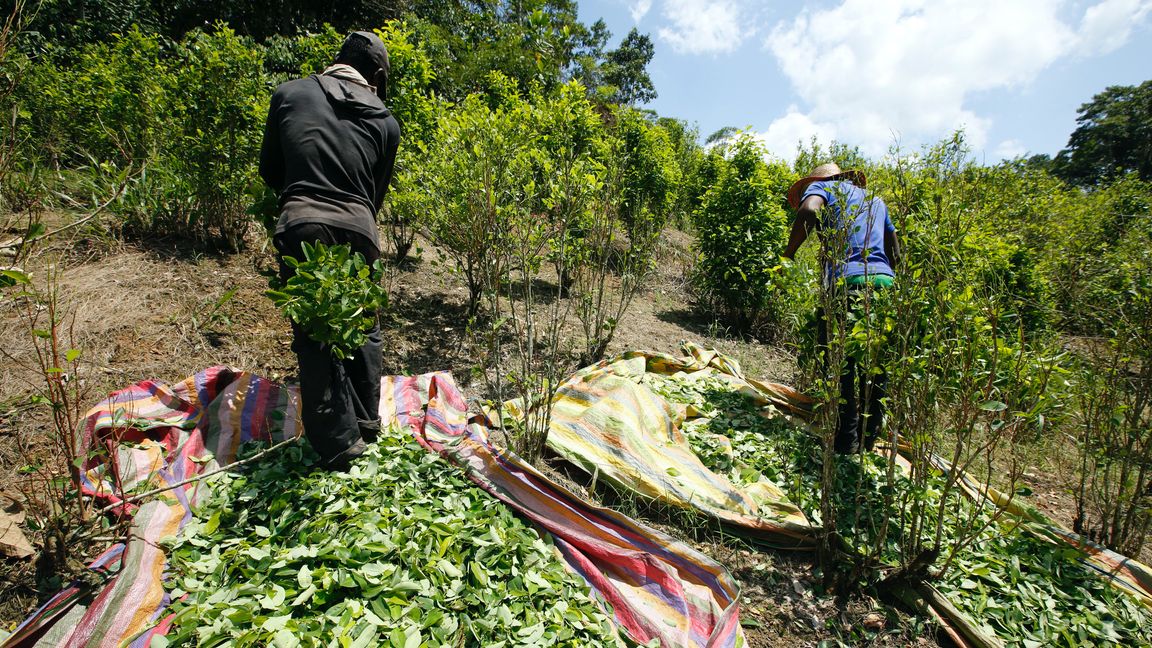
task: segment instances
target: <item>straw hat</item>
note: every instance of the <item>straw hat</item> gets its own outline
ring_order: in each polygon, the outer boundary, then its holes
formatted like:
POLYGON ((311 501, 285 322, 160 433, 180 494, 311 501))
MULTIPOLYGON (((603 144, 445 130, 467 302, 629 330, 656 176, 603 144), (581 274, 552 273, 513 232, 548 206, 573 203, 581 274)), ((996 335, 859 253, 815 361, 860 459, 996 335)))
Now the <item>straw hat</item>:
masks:
POLYGON ((816 167, 805 177, 795 182, 789 189, 787 193, 787 200, 794 210, 800 206, 800 199, 807 187, 814 182, 823 180, 846 179, 861 188, 866 187, 866 178, 863 172, 856 170, 842 171, 836 163, 826 163, 816 167))

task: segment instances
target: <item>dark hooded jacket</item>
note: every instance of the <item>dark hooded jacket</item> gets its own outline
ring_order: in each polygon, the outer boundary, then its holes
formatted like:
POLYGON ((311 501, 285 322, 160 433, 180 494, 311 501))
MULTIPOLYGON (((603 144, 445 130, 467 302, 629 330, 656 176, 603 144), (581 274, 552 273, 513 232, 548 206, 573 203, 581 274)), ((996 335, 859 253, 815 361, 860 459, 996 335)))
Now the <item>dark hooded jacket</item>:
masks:
POLYGON ((276 230, 277 235, 297 224, 322 223, 351 230, 365 235, 379 248, 375 216, 380 208, 392 176, 400 135, 398 123, 376 94, 366 87, 331 76, 314 75, 281 84, 272 96, 260 158, 260 175, 279 195, 280 215, 276 230))

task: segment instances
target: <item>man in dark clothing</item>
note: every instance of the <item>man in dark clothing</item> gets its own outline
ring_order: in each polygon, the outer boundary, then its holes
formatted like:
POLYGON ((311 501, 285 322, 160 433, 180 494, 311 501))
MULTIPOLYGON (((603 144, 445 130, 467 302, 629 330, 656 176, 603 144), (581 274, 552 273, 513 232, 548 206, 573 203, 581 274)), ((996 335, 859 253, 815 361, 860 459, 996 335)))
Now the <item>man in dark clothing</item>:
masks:
MULTIPOLYGON (((791 260, 811 231, 822 230, 829 232, 828 246, 842 246, 842 250, 829 249, 825 252, 834 258, 824 258, 824 281, 826 289, 834 289, 842 280, 850 310, 860 315, 866 291, 881 290, 893 286, 899 251, 898 238, 886 205, 880 197, 866 194, 866 179, 863 172, 852 170, 842 172, 836 164, 828 163, 817 167, 790 187, 787 198, 796 213, 787 247, 781 256, 791 260)), ((885 374, 875 368, 860 366, 858 359, 847 353, 840 382, 839 426, 834 444, 836 453, 846 454, 872 448, 881 430, 886 380, 885 374)), ((818 316, 818 346, 826 349, 828 338, 822 309, 818 316)))
MULTIPOLYGON (((384 104, 389 68, 388 53, 382 41, 372 32, 355 32, 347 37, 333 65, 321 74, 280 84, 271 99, 260 160, 260 175, 279 196, 280 214, 273 241, 280 258, 280 277, 286 281, 294 271, 282 260, 288 256, 303 260, 302 243, 347 244, 370 264, 381 257, 376 219, 391 179, 401 131, 395 118, 384 104)), ((311 339, 293 322, 293 349, 298 357, 304 431, 327 468, 341 470, 366 450, 365 442, 375 441, 379 428, 381 350, 378 324, 369 332, 368 341, 347 360, 336 359, 328 347, 311 339)))

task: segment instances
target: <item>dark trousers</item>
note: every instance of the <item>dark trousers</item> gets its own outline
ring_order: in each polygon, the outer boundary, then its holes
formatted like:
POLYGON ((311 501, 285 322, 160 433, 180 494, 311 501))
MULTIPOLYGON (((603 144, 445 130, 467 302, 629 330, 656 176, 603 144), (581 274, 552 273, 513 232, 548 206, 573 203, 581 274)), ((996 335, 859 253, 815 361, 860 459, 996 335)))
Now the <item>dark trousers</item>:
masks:
MULTIPOLYGON (((845 454, 858 452, 862 449, 871 450, 879 437, 883 420, 883 400, 886 396, 886 373, 874 371, 879 364, 879 358, 872 358, 872 366, 862 366, 860 359, 845 351, 844 363, 840 377, 840 401, 838 411, 838 427, 834 445, 836 453, 845 454)), ((864 313, 863 308, 864 290, 880 290, 872 287, 852 286, 848 288, 847 308, 862 317, 864 313)), ((827 355, 828 349, 826 314, 822 308, 817 313, 818 347, 827 355)), ((827 368, 827 357, 822 361, 827 368)))
MULTIPOLYGON (((368 334, 368 341, 349 358, 338 360, 327 346, 311 339, 302 328, 293 323, 293 350, 298 358, 302 416, 305 434, 313 447, 325 462, 337 459, 363 438, 366 442, 374 442, 380 427, 379 410, 382 359, 380 332, 378 322, 368 334)), ((361 253, 370 265, 380 257, 379 249, 364 235, 338 227, 315 223, 305 223, 290 228, 273 239, 278 254, 280 278, 286 282, 295 271, 282 260, 286 255, 303 260, 302 243, 348 244, 352 251, 361 253)))

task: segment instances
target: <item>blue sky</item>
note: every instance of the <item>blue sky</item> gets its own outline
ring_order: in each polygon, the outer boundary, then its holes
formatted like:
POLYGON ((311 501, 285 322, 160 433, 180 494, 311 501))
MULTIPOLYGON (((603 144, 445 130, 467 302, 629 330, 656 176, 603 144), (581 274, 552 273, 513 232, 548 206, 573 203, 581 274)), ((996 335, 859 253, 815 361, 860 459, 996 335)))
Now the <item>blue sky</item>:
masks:
POLYGON ((634 26, 654 40, 656 55, 648 68, 660 96, 646 107, 697 124, 703 137, 726 125, 756 132, 773 154, 791 161, 798 139, 836 140, 860 147, 868 156, 879 157, 898 139, 903 149, 916 149, 964 127, 977 158, 990 163, 1022 154, 1057 153, 1074 129, 1077 108, 1109 85, 1135 85, 1152 78, 1152 0, 823 0, 815 3, 780 0, 579 0, 580 17, 587 25, 602 16, 613 33, 612 47, 634 26))

